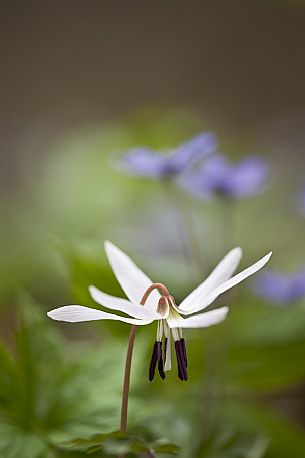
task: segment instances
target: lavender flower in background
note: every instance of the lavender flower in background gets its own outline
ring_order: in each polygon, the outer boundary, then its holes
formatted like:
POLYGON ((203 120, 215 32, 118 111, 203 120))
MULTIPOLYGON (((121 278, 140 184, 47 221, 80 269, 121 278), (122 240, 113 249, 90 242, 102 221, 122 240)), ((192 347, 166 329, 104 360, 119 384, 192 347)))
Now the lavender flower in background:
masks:
POLYGON ((129 150, 123 157, 121 161, 121 168, 137 176, 159 179, 172 178, 183 172, 189 165, 203 158, 208 154, 214 152, 217 146, 217 137, 212 133, 207 132, 199 135, 177 147, 166 154, 162 154, 148 148, 140 147, 129 150))
POLYGON ((269 167, 266 161, 262 158, 255 156, 250 156, 234 164, 230 163, 224 155, 220 154, 214 154, 201 164, 199 168, 188 171, 179 179, 179 184, 186 190, 196 196, 202 198, 208 198, 214 195, 218 195, 227 196, 236 199, 246 198, 257 194, 265 188, 269 171, 269 167))
POLYGON ((305 187, 304 187, 301 193, 301 210, 303 215, 305 215, 305 187))
POLYGON ((283 305, 295 302, 305 297, 305 267, 297 272, 290 275, 279 272, 278 271, 266 270, 259 276, 254 286, 254 289, 257 295, 273 303, 283 305))

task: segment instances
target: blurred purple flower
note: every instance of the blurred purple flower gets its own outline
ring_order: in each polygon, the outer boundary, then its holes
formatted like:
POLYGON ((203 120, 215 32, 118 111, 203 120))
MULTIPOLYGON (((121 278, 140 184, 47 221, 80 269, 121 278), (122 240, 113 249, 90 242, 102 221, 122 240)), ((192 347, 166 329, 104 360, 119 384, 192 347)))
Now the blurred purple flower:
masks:
POLYGON ((214 194, 228 196, 234 198, 245 198, 256 194, 260 192, 264 189, 269 172, 269 167, 266 161, 262 158, 255 156, 250 156, 234 164, 230 163, 224 155, 220 154, 214 154, 203 163, 199 168, 191 170, 183 175, 179 181, 182 187, 196 196, 199 197, 207 198, 214 194))
POLYGON ((184 171, 190 164, 204 157, 215 150, 217 146, 217 139, 214 134, 207 132, 197 136, 171 151, 166 154, 162 154, 150 149, 142 147, 131 149, 123 156, 121 163, 123 169, 137 176, 153 178, 159 179, 173 177, 184 171))
POLYGON ((305 216, 305 187, 304 187, 302 192, 301 193, 301 204, 302 212, 305 216))
POLYGON ((297 272, 291 275, 281 273, 276 271, 266 270, 259 276, 255 284, 254 289, 257 295, 274 303, 283 305, 297 301, 305 297, 305 267, 297 272))

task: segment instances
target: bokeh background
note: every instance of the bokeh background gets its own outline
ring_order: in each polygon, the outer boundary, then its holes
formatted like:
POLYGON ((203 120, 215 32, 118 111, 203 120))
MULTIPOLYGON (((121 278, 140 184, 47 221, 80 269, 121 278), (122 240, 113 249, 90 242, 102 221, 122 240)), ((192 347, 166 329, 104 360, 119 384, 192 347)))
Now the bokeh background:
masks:
MULTIPOLYGON (((85 451, 62 445, 73 439, 118 430, 121 390, 128 325, 107 323, 69 325, 50 322, 45 312, 58 305, 75 302, 93 306, 86 287, 92 283, 107 292, 123 295, 103 253, 103 241, 108 238, 130 254, 149 275, 167 284, 179 302, 233 245, 242 245, 244 252, 243 268, 273 249, 271 268, 290 275, 305 266, 304 206, 305 90, 305 4, 301 1, 218 0, 199 2, 111 2, 93 1, 29 2, 2 1, 0 19, 0 153, 1 157, 0 296, 1 305, 0 394, 0 454, 6 458, 47 458, 87 456, 85 451), (123 173, 117 165, 122 152, 138 144, 165 151, 206 130, 215 132, 220 138, 219 150, 235 161, 252 154, 262 156, 271 166, 267 187, 259 195, 227 205, 219 199, 197 199, 174 186, 169 194, 163 183, 123 173), (203 259, 203 273, 185 247, 195 241, 203 259)), ((303 458, 305 454, 305 305, 303 297, 279 304, 256 293, 251 279, 220 302, 232 305, 229 320, 216 328, 186 332, 190 364, 188 384, 179 383, 174 370, 165 381, 147 382, 147 369, 155 333, 153 326, 137 333, 130 405, 130 431, 147 441, 166 439, 182 448, 178 455, 184 458, 303 458)), ((93 456, 111 456, 117 453, 117 443, 112 440, 104 444, 93 456)))

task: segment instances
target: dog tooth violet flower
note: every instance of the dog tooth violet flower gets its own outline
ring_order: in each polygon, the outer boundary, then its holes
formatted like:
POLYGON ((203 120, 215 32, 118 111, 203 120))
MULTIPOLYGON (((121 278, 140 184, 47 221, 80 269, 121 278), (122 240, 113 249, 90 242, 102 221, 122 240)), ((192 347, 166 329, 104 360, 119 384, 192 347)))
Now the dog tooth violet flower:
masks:
POLYGON ((268 261, 272 253, 268 254, 254 264, 238 274, 233 276, 242 256, 242 250, 238 247, 229 252, 206 279, 177 306, 173 297, 162 283, 155 283, 123 252, 110 242, 106 240, 105 249, 109 262, 116 277, 129 300, 112 296, 92 286, 88 287, 90 294, 94 301, 106 308, 127 314, 129 317, 94 309, 79 305, 67 305, 48 312, 48 316, 55 320, 70 322, 79 322, 97 320, 117 320, 136 326, 147 325, 157 320, 157 333, 149 369, 149 381, 153 380, 157 366, 161 378, 165 379, 165 371, 171 370, 171 340, 173 337, 178 367, 178 375, 181 380, 187 380, 187 361, 185 341, 182 332, 182 328, 203 328, 218 324, 226 318, 229 309, 225 306, 214 310, 197 313, 205 309, 222 294, 262 268, 268 261), (164 338, 164 352, 161 346, 164 338))
POLYGON ((207 132, 198 135, 174 149, 166 154, 162 154, 148 148, 142 147, 134 148, 128 151, 123 157, 121 161, 121 167, 125 170, 137 176, 147 177, 156 179, 169 178, 173 177, 179 174, 195 161, 199 160, 215 150, 217 145, 217 140, 214 134, 207 132))
POLYGON ((241 160, 234 164, 229 162, 225 156, 221 154, 214 154, 205 161, 199 168, 186 172, 179 180, 181 186, 195 196, 202 198, 208 198, 214 195, 219 195, 228 196, 234 199, 239 199, 249 197, 257 194, 265 188, 269 170, 267 162, 262 158, 255 156, 250 156, 241 160))

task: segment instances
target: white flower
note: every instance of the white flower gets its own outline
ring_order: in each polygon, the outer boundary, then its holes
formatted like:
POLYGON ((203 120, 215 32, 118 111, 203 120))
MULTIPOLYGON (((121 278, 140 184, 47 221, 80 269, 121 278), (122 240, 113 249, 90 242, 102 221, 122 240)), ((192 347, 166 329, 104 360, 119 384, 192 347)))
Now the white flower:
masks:
POLYGON ((165 337, 165 371, 171 369, 171 336, 174 340, 177 357, 179 379, 187 380, 187 363, 185 342, 182 336, 182 328, 203 328, 220 323, 226 318, 229 308, 223 307, 203 313, 193 314, 206 308, 222 294, 263 267, 271 257, 271 252, 251 266, 236 275, 233 275, 242 257, 242 250, 238 247, 229 252, 206 279, 177 306, 173 298, 162 284, 153 282, 143 271, 138 268, 130 258, 111 242, 105 241, 105 250, 110 264, 117 279, 129 300, 112 296, 99 290, 94 286, 89 286, 90 295, 94 301, 106 308, 122 312, 130 316, 127 317, 78 305, 70 305, 61 307, 48 312, 48 316, 54 320, 70 322, 79 322, 97 320, 117 320, 133 325, 146 325, 158 320, 157 335, 149 371, 149 380, 153 379, 157 364, 161 378, 165 378, 162 355, 162 338, 165 337), (183 318, 183 315, 193 315, 188 318, 183 318))

